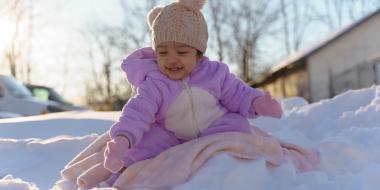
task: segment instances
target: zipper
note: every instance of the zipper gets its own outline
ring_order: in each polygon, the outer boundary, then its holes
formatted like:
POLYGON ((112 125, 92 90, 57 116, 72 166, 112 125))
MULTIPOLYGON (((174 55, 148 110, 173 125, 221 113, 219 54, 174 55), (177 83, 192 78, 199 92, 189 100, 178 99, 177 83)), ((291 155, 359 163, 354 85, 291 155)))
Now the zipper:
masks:
POLYGON ((197 134, 195 135, 197 136, 199 135, 201 131, 200 130, 198 126, 198 124, 197 120, 195 116, 194 103, 192 92, 188 84, 185 80, 186 79, 182 79, 182 83, 184 87, 184 88, 188 95, 190 100, 191 117, 192 117, 193 124, 193 128, 196 129, 197 134))

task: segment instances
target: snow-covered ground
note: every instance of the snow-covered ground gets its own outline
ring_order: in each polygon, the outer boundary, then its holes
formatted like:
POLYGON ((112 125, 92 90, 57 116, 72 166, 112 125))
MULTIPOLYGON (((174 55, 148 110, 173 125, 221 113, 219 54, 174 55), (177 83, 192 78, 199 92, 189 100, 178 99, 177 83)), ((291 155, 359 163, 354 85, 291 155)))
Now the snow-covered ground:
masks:
MULTIPOLYGON (((176 190, 204 189, 211 190, 248 190, 257 189, 274 190, 278 189, 287 190, 326 190, 373 190, 380 188, 380 151, 378 147, 380 143, 380 85, 365 89, 346 92, 332 99, 320 101, 309 105, 302 98, 293 98, 281 101, 286 115, 280 120, 261 118, 251 121, 257 126, 271 133, 280 139, 306 147, 314 147, 321 151, 321 170, 297 174, 291 165, 284 165, 273 171, 266 171, 264 161, 257 161, 249 163, 238 162, 224 154, 219 154, 209 161, 189 182, 175 187, 176 190)), ((82 111, 21 118, 4 119, 0 120, 0 190, 45 190, 53 187, 55 182, 59 179, 59 172, 68 161, 100 134, 106 131, 120 113, 116 112, 111 113, 82 111)))

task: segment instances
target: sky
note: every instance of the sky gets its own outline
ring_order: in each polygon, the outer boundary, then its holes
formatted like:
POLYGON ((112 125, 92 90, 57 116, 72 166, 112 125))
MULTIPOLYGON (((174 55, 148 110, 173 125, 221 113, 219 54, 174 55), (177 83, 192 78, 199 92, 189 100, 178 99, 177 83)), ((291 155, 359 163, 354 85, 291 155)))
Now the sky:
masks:
MULTIPOLYGON (((172 190, 188 190, 192 189, 223 190, 229 189, 244 190, 260 189, 273 190, 342 190, 377 190, 380 185, 380 149, 378 148, 380 131, 380 85, 364 89, 348 91, 332 98, 309 104, 303 98, 297 97, 280 100, 285 115, 280 119, 262 117, 249 121, 254 125, 271 134, 276 138, 306 148, 314 148, 320 152, 321 165, 317 170, 298 173, 292 164, 284 164, 271 171, 267 170, 263 159, 241 162, 222 152, 216 154, 208 161, 185 183, 175 186, 172 190)), ((60 181, 60 172, 67 163, 77 154, 100 135, 107 131, 112 123, 118 118, 121 112, 103 112, 81 111, 79 112, 66 112, 36 116, 5 119, 0 120, 0 189, 25 190, 45 190, 55 186, 55 190, 62 189, 66 190, 75 189, 75 183, 67 180, 60 181)))
MULTIPOLYGON (((82 32, 88 28, 88 23, 95 22, 103 22, 109 24, 120 23, 122 19, 121 9, 118 5, 118 0, 33 0, 35 4, 33 8, 34 18, 33 23, 32 58, 31 56, 33 74, 31 80, 33 84, 45 85, 53 87, 67 99, 78 104, 84 104, 84 82, 88 80, 91 76, 91 67, 87 57, 88 49, 88 42, 82 32)), ((277 38, 265 38, 264 43, 267 44, 262 50, 266 58, 265 62, 273 64, 285 56, 282 46, 277 38)), ((0 51, 3 51, 13 33, 12 19, 0 9, 0 51)), ((317 25, 309 32, 305 33, 305 45, 314 43, 328 34, 327 29, 317 25)), ((0 74, 10 74, 8 67, 4 62, 0 62, 0 74)), ((212 60, 217 57, 214 52, 209 51, 208 55, 212 60)), ((0 0, 0 5, 6 5, 7 0, 0 0)), ((143 1, 132 0, 127 2, 135 3, 143 1)), ((233 65, 230 65, 232 71, 236 71, 233 65)), ((162 0, 159 5, 169 1, 162 0)), ((207 9, 203 8, 203 12, 207 14, 207 9)), ((122 76, 121 70, 118 74, 122 76)), ((28 26, 24 23, 23 27, 28 26)), ((135 23, 138 24, 147 24, 145 23, 135 23)))

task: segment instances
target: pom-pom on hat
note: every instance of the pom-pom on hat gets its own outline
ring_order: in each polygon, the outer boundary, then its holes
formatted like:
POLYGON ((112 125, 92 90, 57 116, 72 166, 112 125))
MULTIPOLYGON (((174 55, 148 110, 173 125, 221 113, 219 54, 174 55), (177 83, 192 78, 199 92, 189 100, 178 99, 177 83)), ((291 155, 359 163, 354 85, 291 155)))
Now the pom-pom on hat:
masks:
POLYGON ((177 0, 177 1, 166 6, 162 7, 155 7, 148 13, 147 18, 148 24, 150 29, 152 33, 152 46, 154 50, 160 43, 170 41, 179 42, 191 46, 204 53, 207 47, 208 34, 206 21, 200 11, 203 6, 206 2, 206 0, 177 0))

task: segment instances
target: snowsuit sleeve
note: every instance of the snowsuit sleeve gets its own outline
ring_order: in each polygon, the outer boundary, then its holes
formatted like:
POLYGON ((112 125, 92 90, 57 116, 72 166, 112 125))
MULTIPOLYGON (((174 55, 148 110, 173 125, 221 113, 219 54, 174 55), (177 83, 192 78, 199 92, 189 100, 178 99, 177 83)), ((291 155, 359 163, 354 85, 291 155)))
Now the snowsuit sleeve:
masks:
POLYGON ((161 94, 159 90, 152 80, 146 80, 137 88, 137 92, 135 96, 130 99, 124 106, 122 110, 122 114, 118 121, 112 125, 110 131, 110 135, 112 139, 117 136, 121 135, 128 138, 131 146, 140 142, 144 133, 150 129, 151 125, 156 119, 156 115, 160 107, 161 102, 161 94))
POLYGON ((253 101, 259 97, 263 96, 264 94, 260 89, 252 88, 244 83, 243 81, 237 78, 231 73, 229 71, 227 65, 222 64, 223 76, 221 90, 221 103, 230 111, 235 113, 239 113, 245 117, 252 118, 258 117, 252 105, 253 101))

